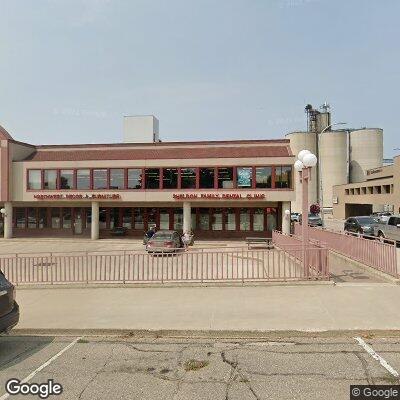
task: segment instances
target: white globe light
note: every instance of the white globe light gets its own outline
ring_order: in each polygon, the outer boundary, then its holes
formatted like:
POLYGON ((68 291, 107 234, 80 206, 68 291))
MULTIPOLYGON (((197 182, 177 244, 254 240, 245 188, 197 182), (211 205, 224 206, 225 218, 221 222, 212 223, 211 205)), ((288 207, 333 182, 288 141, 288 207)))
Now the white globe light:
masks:
POLYGON ((1 208, 0 211, 1 214, 5 214, 6 213, 6 209, 5 208, 1 208))
POLYGON ((312 167, 316 166, 317 162, 317 158, 314 154, 310 153, 311 154, 306 154, 303 158, 303 164, 307 167, 312 167))
POLYGON ((304 156, 311 153, 309 150, 301 150, 298 154, 298 159, 301 161, 303 161, 304 156))
POLYGON ((301 171, 303 170, 304 166, 304 164, 299 160, 297 160, 294 164, 294 166, 295 170, 300 172, 301 171))
POLYGON ((285 211, 285 215, 288 216, 290 215, 290 210, 286 209, 285 211))

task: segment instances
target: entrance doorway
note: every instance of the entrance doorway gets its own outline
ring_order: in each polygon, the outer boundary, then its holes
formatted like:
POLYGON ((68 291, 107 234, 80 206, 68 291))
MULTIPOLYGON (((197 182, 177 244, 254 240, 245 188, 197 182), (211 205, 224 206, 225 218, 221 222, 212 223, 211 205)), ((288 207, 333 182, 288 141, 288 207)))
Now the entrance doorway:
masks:
POLYGON ((83 212, 82 208, 75 208, 74 210, 74 214, 73 233, 76 235, 81 235, 83 232, 83 212))

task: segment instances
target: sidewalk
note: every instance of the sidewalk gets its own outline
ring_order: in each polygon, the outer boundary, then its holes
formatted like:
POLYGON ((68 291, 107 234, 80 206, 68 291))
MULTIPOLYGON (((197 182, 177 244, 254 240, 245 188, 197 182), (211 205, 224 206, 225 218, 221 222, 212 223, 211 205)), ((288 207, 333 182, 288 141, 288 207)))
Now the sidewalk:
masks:
POLYGON ((344 284, 333 286, 269 286, 247 287, 176 287, 154 288, 87 288, 21 289, 17 290, 17 298, 21 308, 21 319, 18 329, 45 329, 180 330, 273 331, 278 330, 316 331, 333 330, 400 330, 400 286, 381 283, 361 284, 344 284))

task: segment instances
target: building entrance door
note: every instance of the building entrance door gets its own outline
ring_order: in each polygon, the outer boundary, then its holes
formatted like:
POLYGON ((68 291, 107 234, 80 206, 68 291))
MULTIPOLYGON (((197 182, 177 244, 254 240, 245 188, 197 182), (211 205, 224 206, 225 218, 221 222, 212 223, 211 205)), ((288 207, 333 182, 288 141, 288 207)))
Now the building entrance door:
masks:
POLYGON ((75 235, 79 235, 83 233, 83 213, 81 208, 75 208, 74 211, 74 218, 73 231, 75 235))

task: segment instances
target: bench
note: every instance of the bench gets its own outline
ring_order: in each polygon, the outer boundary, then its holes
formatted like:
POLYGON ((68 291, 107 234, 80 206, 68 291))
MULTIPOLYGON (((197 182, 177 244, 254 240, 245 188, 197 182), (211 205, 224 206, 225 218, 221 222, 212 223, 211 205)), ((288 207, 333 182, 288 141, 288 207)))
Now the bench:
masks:
POLYGON ((249 250, 253 245, 262 245, 262 247, 272 248, 273 247, 272 242, 272 238, 252 237, 247 237, 245 240, 249 250))

